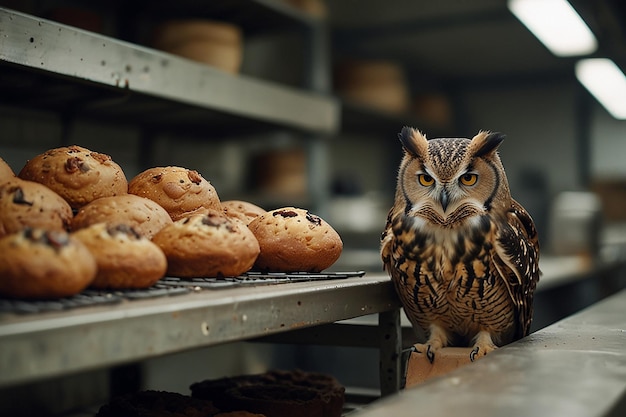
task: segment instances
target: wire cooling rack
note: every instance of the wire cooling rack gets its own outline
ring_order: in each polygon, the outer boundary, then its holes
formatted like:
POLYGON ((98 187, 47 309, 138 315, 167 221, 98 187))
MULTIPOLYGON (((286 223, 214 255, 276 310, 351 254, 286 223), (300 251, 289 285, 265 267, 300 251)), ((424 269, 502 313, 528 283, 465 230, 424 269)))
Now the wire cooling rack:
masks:
POLYGON ((343 272, 324 272, 320 273, 298 272, 287 273, 277 272, 269 272, 267 273, 251 271, 237 277, 215 278, 197 278, 185 279, 170 277, 166 277, 159 282, 167 285, 217 289, 256 285, 269 285, 287 283, 336 279, 343 279, 353 277, 360 277, 364 275, 365 271, 343 272))
POLYGON ((365 271, 312 273, 304 272, 283 273, 275 272, 264 273, 251 271, 237 277, 215 278, 198 278, 184 279, 172 277, 165 277, 149 288, 132 290, 100 290, 88 289, 74 296, 51 300, 31 300, 9 299, 0 298, 0 312, 6 312, 22 314, 60 311, 88 306, 114 304, 127 300, 136 300, 181 295, 196 291, 221 289, 250 286, 283 284, 288 283, 361 277, 365 275, 365 271))

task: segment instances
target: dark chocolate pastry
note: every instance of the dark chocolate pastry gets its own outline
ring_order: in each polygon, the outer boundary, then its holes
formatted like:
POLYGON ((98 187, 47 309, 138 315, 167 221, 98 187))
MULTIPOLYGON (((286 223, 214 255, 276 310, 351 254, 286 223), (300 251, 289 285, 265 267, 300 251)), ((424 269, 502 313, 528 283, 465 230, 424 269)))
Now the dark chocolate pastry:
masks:
POLYGON ((220 411, 214 407, 211 402, 172 392, 147 390, 115 397, 111 399, 109 403, 102 406, 95 417, 210 417, 220 411))
POLYGON ((272 371, 262 374, 234 377, 203 381, 191 385, 192 396, 213 401, 218 408, 225 411, 244 410, 255 413, 259 413, 269 417, 283 417, 287 416, 310 417, 337 417, 341 416, 345 399, 345 388, 333 377, 328 374, 297 371, 272 371))

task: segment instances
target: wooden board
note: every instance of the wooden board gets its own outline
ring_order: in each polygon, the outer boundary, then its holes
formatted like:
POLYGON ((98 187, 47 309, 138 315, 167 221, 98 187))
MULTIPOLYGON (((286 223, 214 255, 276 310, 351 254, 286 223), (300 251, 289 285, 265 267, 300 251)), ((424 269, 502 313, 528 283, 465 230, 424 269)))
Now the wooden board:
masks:
POLYGON ((435 356, 433 363, 431 363, 424 353, 412 352, 408 358, 407 365, 405 388, 417 385, 431 378, 443 375, 455 370, 462 366, 472 364, 470 357, 471 348, 446 347, 438 351, 435 356))

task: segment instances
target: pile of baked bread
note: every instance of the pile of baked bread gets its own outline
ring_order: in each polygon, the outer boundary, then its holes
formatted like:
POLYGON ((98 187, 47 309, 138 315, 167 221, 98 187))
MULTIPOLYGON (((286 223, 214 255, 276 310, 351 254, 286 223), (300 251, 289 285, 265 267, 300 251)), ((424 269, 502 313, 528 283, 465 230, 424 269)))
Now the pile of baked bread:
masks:
POLYGON ((131 393, 114 397, 100 408, 96 417, 174 416, 181 417, 341 417, 345 401, 345 388, 331 375, 315 372, 271 370, 261 374, 244 375, 214 379, 194 383, 190 386, 191 396, 173 392, 148 390, 131 393))
POLYGON ((250 270, 285 272, 319 272, 331 266, 340 256, 343 244, 338 233, 324 220, 303 208, 285 207, 268 211, 247 201, 221 201, 215 188, 196 171, 176 166, 152 167, 128 180, 120 166, 108 155, 77 146, 69 146, 49 150, 28 160, 16 176, 5 160, 0 159, 0 296, 24 298, 56 298, 74 295, 89 287, 101 289, 133 289, 150 287, 165 275, 183 278, 238 276, 250 270))

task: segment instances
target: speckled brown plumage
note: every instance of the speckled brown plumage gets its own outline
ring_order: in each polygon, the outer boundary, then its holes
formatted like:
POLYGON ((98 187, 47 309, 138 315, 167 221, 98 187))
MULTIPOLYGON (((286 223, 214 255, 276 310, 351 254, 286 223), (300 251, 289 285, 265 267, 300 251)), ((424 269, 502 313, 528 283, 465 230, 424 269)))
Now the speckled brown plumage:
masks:
POLYGON ((540 275, 538 264, 539 250, 537 234, 530 216, 521 205, 511 198, 505 173, 496 150, 504 138, 502 134, 481 132, 472 139, 436 139, 428 141, 417 129, 404 128, 399 136, 405 152, 399 171, 395 203, 389 213, 386 227, 381 239, 381 255, 385 269, 389 272, 407 315, 418 333, 424 331, 427 341, 415 347, 433 361, 437 350, 443 347, 468 345, 472 347, 471 360, 527 335, 532 321, 533 294, 540 275))

